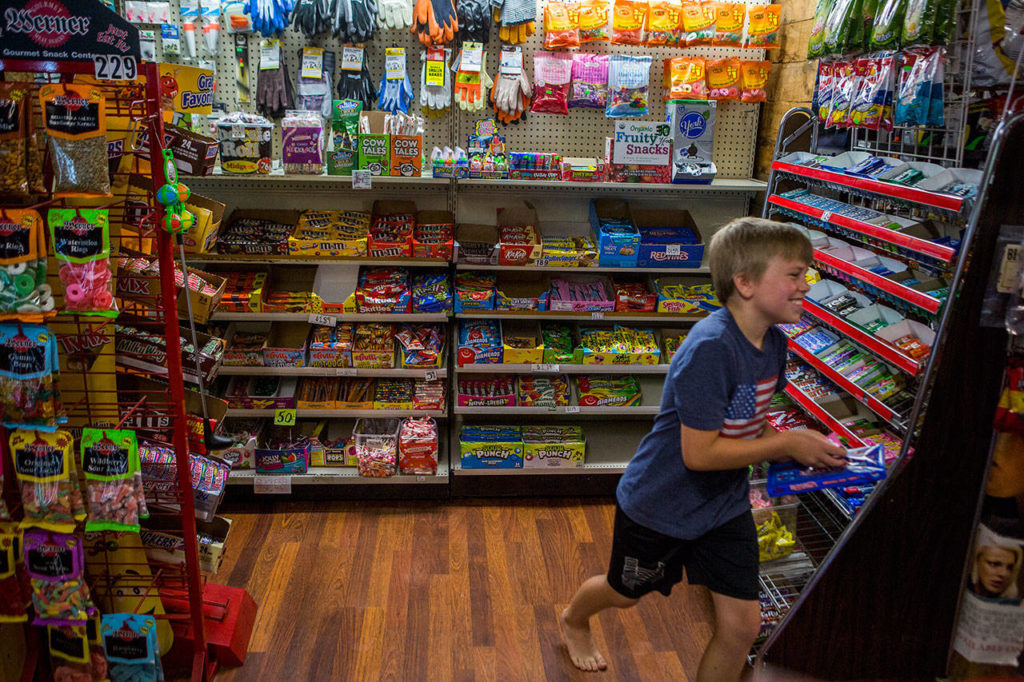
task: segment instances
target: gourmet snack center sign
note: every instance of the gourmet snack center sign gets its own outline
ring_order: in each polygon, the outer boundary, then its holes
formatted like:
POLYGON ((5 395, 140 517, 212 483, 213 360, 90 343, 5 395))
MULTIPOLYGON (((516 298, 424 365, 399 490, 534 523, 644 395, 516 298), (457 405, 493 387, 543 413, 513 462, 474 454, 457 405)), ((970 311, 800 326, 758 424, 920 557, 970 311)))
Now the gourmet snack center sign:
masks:
POLYGON ((115 13, 110 11, 97 2, 67 2, 60 0, 29 0, 20 2, 6 3, 0 23, 0 59, 56 61, 88 61, 97 55, 115 55, 140 57, 138 30, 115 13))

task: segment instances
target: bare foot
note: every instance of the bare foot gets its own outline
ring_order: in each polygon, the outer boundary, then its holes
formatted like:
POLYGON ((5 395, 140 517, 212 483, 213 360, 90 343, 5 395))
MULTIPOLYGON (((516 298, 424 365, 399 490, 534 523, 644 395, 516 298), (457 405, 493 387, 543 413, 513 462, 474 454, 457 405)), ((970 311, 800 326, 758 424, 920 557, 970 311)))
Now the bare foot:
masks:
POLYGON ((569 654, 573 664, 579 669, 585 671, 598 671, 607 669, 607 663, 598 651, 592 639, 589 623, 585 623, 582 627, 570 624, 567 618, 568 608, 561 613, 560 619, 569 654))

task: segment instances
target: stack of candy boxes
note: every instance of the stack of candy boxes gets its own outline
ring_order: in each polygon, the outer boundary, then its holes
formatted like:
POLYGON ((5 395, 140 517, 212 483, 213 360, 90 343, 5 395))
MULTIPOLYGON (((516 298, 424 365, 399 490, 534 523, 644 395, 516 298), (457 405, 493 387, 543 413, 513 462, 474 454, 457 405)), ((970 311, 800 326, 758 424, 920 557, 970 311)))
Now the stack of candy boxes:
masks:
POLYGON ((585 440, 580 426, 555 425, 543 426, 512 426, 464 425, 459 433, 461 466, 466 469, 574 468, 583 466, 585 459, 585 440))

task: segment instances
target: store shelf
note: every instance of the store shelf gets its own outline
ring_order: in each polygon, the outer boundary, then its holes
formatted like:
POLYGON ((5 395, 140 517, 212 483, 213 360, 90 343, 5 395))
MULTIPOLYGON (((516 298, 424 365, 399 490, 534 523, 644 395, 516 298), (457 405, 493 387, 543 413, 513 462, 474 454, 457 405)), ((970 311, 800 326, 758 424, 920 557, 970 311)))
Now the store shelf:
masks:
POLYGON ((821 407, 818 403, 793 384, 788 382, 784 392, 808 414, 834 432, 848 439, 855 447, 864 444, 838 420, 821 407))
MULTIPOLYGON (((296 409, 296 418, 300 419, 307 418, 394 418, 428 416, 438 418, 446 418, 446 412, 441 410, 356 409, 296 409)), ((278 410, 272 409, 254 409, 230 408, 225 412, 225 417, 273 417, 278 410)))
POLYGON ((865 178, 819 168, 812 168, 775 160, 772 165, 772 169, 799 177, 806 178, 882 196, 895 200, 917 204, 958 213, 965 208, 965 200, 960 197, 908 187, 869 178, 865 178))
MULTIPOLYGON (((337 314, 324 314, 335 319, 339 322, 436 322, 443 323, 448 321, 448 316, 443 313, 378 314, 367 314, 359 313, 337 314)), ((212 321, 299 321, 308 322, 313 313, 294 313, 280 312, 258 313, 216 312, 211 317, 212 321)))
POLYGON ((902 432, 902 426, 900 422, 900 415, 882 402, 829 366, 808 350, 789 339, 789 350, 806 362, 828 379, 867 407, 892 426, 902 432))
MULTIPOLYGON (((292 486, 301 485, 436 485, 447 486, 449 482, 449 473, 447 464, 439 461, 437 474, 433 476, 403 475, 396 475, 389 477, 364 477, 359 475, 356 467, 310 467, 307 474, 293 474, 288 476, 292 486)), ((257 475, 253 469, 233 470, 228 477, 228 484, 234 486, 252 486, 257 475)))
POLYGON ((835 257, 820 250, 814 249, 814 259, 823 265, 834 269, 880 290, 908 304, 915 306, 935 315, 942 306, 943 301, 860 267, 835 257))
POLYGON ((485 469, 463 468, 459 465, 453 465, 452 470, 452 476, 520 476, 543 475, 559 475, 572 476, 602 474, 622 474, 625 470, 627 462, 620 463, 585 463, 580 467, 570 467, 544 468, 536 467, 513 469, 501 469, 489 468, 485 469))
POLYGON ((545 266, 512 266, 460 263, 456 265, 457 270, 516 271, 521 272, 536 272, 547 273, 556 272, 575 273, 583 275, 594 274, 630 274, 641 273, 648 274, 681 275, 691 274, 698 275, 705 275, 710 274, 710 268, 706 266, 691 268, 678 268, 658 267, 654 268, 624 267, 567 267, 545 266))
POLYGON ((607 182, 579 182, 545 181, 513 179, 458 179, 457 186, 460 190, 486 192, 504 189, 528 191, 532 193, 547 192, 561 192, 583 190, 592 193, 596 196, 609 193, 663 193, 667 195, 676 194, 704 194, 712 192, 741 193, 753 193, 766 190, 767 183, 754 179, 716 179, 710 184, 623 183, 607 182))
POLYGON ((507 311, 494 310, 457 313, 454 317, 462 319, 532 319, 555 320, 598 321, 627 322, 653 322, 657 323, 694 322, 705 319, 707 315, 701 316, 685 315, 673 313, 639 313, 617 312, 577 312, 555 311, 507 311))
POLYGON ((454 374, 504 374, 508 373, 531 374, 647 374, 664 374, 668 372, 669 365, 662 363, 651 365, 644 365, 632 364, 627 365, 579 364, 468 364, 454 368, 454 374))
POLYGON ((643 417, 654 417, 660 412, 660 406, 633 406, 625 407, 603 406, 594 407, 576 406, 560 406, 556 408, 540 407, 469 407, 455 406, 453 410, 455 415, 476 415, 513 416, 526 415, 533 416, 562 417, 569 415, 583 417, 587 416, 596 417, 624 416, 643 417))
POLYGON ((317 376, 362 377, 366 378, 375 377, 399 377, 421 379, 425 378, 428 373, 434 373, 436 379, 446 378, 448 374, 447 368, 413 369, 402 368, 386 369, 301 367, 222 366, 218 372, 218 376, 232 375, 253 376, 317 376))
POLYGON ((809 206, 800 202, 777 195, 773 195, 768 198, 769 203, 795 213, 839 227, 913 251, 950 264, 956 257, 958 250, 894 230, 857 220, 809 206))
POLYGON ((196 254, 186 256, 189 263, 244 265, 315 265, 325 264, 398 267, 447 267, 451 262, 443 259, 417 258, 389 259, 377 259, 368 257, 281 255, 219 254, 196 254))
MULTIPOLYGON (((351 176, 305 175, 286 175, 281 168, 264 175, 224 173, 218 165, 211 176, 188 176, 188 184, 194 190, 226 190, 243 188, 252 191, 301 191, 311 187, 317 191, 367 191, 352 188, 353 180, 351 176)), ((396 191, 404 191, 420 189, 435 189, 439 186, 448 186, 451 182, 449 178, 373 176, 371 180, 372 189, 392 189, 396 191)))
POLYGON ((804 311, 870 351, 886 362, 913 376, 918 374, 924 369, 928 357, 918 360, 906 355, 897 349, 885 342, 828 310, 805 298, 803 304, 804 311))

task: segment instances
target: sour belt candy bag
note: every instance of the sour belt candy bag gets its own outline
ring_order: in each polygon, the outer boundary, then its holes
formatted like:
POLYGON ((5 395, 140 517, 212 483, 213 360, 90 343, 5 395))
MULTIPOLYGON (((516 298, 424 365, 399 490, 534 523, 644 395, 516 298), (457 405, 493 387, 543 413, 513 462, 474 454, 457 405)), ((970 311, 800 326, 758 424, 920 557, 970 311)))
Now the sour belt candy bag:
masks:
POLYGON ((24 512, 23 528, 35 526, 61 532, 70 532, 75 529, 75 521, 84 518, 81 500, 70 459, 73 440, 68 432, 61 430, 50 433, 14 429, 9 439, 9 444, 15 472, 19 482, 24 512))
POLYGON ((148 516, 142 486, 142 478, 136 437, 133 431, 84 428, 81 440, 81 469, 85 476, 88 507, 87 531, 102 530, 139 531, 139 518, 148 516))
POLYGON ((617 45, 643 45, 643 29, 647 11, 647 0, 614 0, 612 23, 611 43, 617 45))
POLYGON ((9 195, 29 195, 27 144, 28 104, 29 84, 13 82, 2 82, 0 86, 0 194, 9 195))
POLYGON ((832 62, 820 61, 817 76, 817 86, 814 93, 814 99, 812 106, 820 123, 824 124, 827 121, 831 105, 833 86, 833 70, 834 66, 832 62))
POLYGON ((708 45, 713 43, 716 33, 716 8, 714 3, 709 0, 702 2, 695 0, 684 1, 682 12, 682 36, 681 43, 687 46, 708 45))
POLYGON ((26 209, 0 208, 0 320, 16 317, 24 321, 41 321, 45 313, 52 313, 54 305, 51 287, 46 283, 47 267, 45 230, 42 218, 36 210, 26 209))
POLYGON ((849 110, 856 84, 855 71, 854 65, 849 62, 834 62, 833 67, 833 84, 831 101, 826 128, 844 128, 849 126, 849 110))
POLYGON ((43 112, 43 123, 49 139, 50 156, 53 164, 54 182, 53 192, 59 196, 94 195, 109 195, 111 190, 108 172, 108 158, 106 136, 105 98, 99 89, 88 85, 50 84, 42 86, 39 96, 43 112))
POLYGON ((38 625, 84 625, 95 609, 83 576, 84 558, 81 544, 77 536, 38 529, 29 529, 24 534, 24 548, 26 564, 32 590, 32 600, 37 616, 32 623, 38 625))
POLYGON ((8 322, 0 324, 0 419, 8 428, 29 427, 52 431, 57 425, 67 419, 60 414, 62 406, 54 375, 58 370, 57 346, 55 337, 46 326, 41 325, 8 322))
POLYGON ((610 55, 609 60, 609 78, 606 116, 614 118, 643 116, 648 113, 649 74, 652 61, 652 56, 640 56, 610 55))
POLYGON ((65 288, 65 309, 69 312, 116 317, 117 307, 114 299, 110 264, 109 213, 106 209, 64 208, 49 209, 47 218, 52 240, 54 257, 60 264, 59 277, 65 288))
POLYGON ((781 19, 781 5, 775 4, 750 6, 747 13, 748 21, 744 48, 777 49, 781 47, 779 40, 779 31, 781 19))

